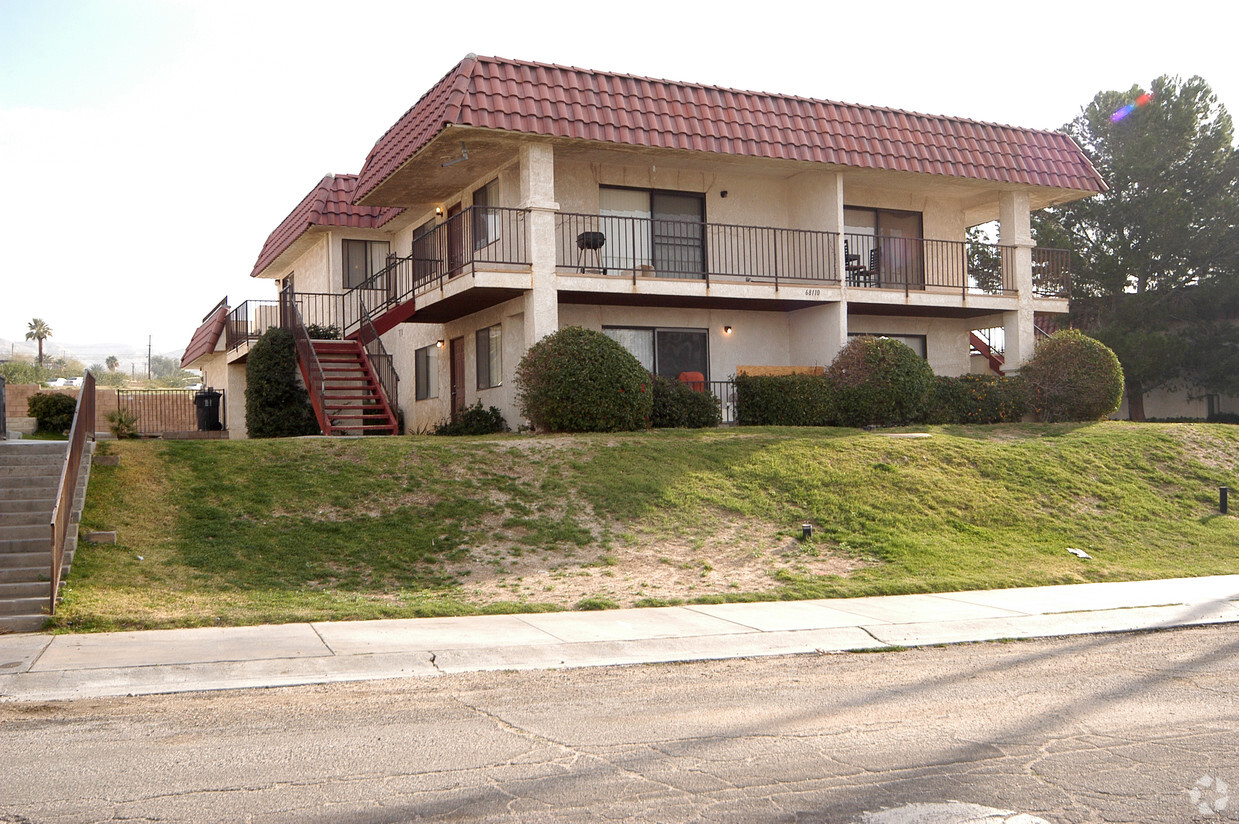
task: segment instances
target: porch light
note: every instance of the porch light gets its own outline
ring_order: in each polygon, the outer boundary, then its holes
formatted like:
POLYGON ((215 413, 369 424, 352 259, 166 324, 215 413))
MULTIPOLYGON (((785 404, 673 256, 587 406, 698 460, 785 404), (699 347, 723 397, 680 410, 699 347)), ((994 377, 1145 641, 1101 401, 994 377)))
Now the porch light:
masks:
POLYGON ((440 349, 443 348, 444 344, 445 343, 443 339, 439 339, 436 343, 436 347, 440 349))
POLYGON ((441 217, 443 213, 443 210, 441 206, 436 206, 435 211, 436 216, 441 217))
POLYGON ((728 325, 723 326, 723 331, 726 336, 732 334, 732 326, 728 325))

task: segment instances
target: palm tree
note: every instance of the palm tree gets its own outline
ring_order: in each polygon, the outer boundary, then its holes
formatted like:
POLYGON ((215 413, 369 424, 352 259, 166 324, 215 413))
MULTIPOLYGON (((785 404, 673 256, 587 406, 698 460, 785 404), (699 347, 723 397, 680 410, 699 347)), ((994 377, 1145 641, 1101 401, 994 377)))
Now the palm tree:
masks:
POLYGON ((114 372, 118 368, 119 362, 118 358, 114 355, 110 355, 106 358, 105 363, 106 367, 109 372, 114 372))
POLYGON ((25 335, 25 340, 36 340, 38 344, 38 363, 40 367, 44 364, 44 340, 52 336, 52 329, 41 319, 35 318, 28 325, 29 330, 25 335))

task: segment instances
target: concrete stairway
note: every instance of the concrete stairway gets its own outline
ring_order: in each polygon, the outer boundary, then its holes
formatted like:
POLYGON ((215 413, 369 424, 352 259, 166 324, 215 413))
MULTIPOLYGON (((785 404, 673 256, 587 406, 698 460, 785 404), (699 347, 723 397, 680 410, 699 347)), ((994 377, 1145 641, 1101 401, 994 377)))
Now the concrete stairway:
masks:
MULTIPOLYGON (((63 442, 29 441, 0 441, 0 633, 38 631, 46 624, 50 597, 51 542, 49 525, 67 445, 63 442)), ((77 542, 77 526, 84 498, 94 444, 88 440, 80 474, 65 549, 62 580, 68 576, 77 542)))

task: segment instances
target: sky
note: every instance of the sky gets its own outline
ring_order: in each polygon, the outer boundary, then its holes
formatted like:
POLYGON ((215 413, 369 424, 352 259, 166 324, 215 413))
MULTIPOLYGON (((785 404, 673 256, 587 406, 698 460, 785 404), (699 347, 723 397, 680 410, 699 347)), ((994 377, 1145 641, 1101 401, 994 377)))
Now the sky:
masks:
POLYGON ((1203 76, 1231 111, 1239 107, 1239 69, 1231 20, 1220 19, 1221 2, 1148 2, 930 3, 694 3, 424 2, 287 0, 0 0, 0 340, 22 342, 30 320, 39 317, 53 328, 48 348, 95 364, 111 353, 129 361, 183 349, 202 318, 219 300, 274 299, 273 283, 248 277, 266 237, 325 173, 358 173, 372 144, 426 91, 469 52, 730 87, 881 106, 1038 128, 1060 128, 1102 90, 1146 87, 1159 75, 1203 76))

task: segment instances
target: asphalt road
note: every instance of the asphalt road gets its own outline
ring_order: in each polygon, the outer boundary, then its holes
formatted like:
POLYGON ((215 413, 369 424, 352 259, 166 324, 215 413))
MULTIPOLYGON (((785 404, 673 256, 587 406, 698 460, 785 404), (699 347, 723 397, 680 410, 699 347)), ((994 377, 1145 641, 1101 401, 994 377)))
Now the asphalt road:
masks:
POLYGON ((1052 822, 1166 822, 1234 820, 1228 786, 1239 779, 1239 629, 1222 626, 1158 632, 852 654, 557 671, 484 673, 313 687, 105 699, 43 704, 0 704, 0 822, 187 821, 335 822, 478 821, 934 822, 931 806, 953 800, 1030 815, 1052 822))

